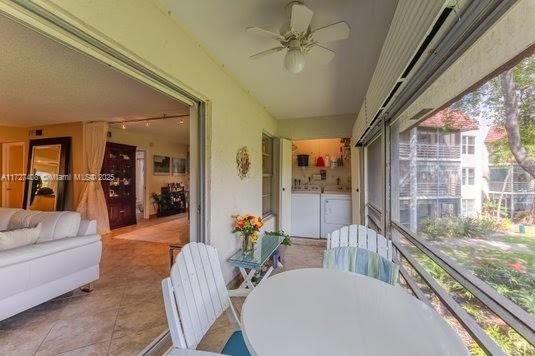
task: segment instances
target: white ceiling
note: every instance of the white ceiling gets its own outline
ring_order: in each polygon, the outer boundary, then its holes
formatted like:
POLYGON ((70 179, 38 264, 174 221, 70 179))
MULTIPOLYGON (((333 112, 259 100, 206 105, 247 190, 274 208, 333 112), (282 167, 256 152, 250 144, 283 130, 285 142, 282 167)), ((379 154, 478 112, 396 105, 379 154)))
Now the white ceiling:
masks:
POLYGON ((119 120, 157 116, 175 113, 189 113, 189 108, 176 100, 118 72, 108 66, 60 44, 5 17, 0 15, 0 42, 1 46, 0 65, 0 125, 29 126, 53 123, 98 120, 119 120))
MULTIPOLYGON (((145 122, 127 123, 125 131, 127 133, 129 132, 141 134, 148 134, 154 137, 158 137, 168 141, 189 145, 189 131, 190 125, 189 117, 184 117, 182 118, 157 120, 151 121, 149 128, 143 123, 145 122)), ((118 129, 122 129, 121 124, 112 124, 111 127, 118 129)))
POLYGON ((312 20, 312 29, 340 21, 346 21, 352 29, 348 40, 327 44, 338 54, 328 66, 307 62, 303 72, 296 75, 286 72, 282 67, 284 53, 280 52, 274 55, 253 61, 247 57, 252 54, 277 46, 278 42, 257 37, 245 32, 247 26, 256 26, 277 32, 287 20, 285 7, 289 0, 233 0, 190 1, 159 0, 172 13, 182 25, 202 42, 207 50, 229 69, 246 88, 277 118, 317 117, 357 112, 363 99, 377 61, 398 0, 303 0, 315 14, 312 20))

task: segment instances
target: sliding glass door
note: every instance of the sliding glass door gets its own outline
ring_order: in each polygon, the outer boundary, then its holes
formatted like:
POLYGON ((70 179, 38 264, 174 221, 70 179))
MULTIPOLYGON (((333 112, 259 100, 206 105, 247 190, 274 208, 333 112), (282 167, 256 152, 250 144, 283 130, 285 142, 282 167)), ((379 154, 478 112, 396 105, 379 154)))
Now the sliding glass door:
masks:
POLYGON ((383 234, 384 232, 384 198, 385 194, 384 189, 385 165, 383 145, 383 136, 381 133, 375 137, 364 148, 366 168, 365 172, 365 187, 366 202, 365 213, 365 221, 368 226, 383 234))

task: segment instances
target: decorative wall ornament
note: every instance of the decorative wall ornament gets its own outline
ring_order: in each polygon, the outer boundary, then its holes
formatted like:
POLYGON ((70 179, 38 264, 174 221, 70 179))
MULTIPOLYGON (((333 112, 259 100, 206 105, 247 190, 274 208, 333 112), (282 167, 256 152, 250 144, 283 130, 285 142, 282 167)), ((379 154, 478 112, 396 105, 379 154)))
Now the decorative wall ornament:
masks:
POLYGON ((238 173, 238 175, 242 180, 246 178, 249 172, 251 163, 250 161, 250 157, 247 146, 244 146, 238 150, 236 157, 236 161, 238 173))

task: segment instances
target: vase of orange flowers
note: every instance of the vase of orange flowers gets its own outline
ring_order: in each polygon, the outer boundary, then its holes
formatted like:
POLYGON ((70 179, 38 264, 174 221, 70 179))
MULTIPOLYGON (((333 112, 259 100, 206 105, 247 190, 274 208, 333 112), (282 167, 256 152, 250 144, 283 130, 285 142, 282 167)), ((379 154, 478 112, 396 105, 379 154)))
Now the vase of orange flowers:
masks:
POLYGON ((234 220, 233 233, 239 233, 242 239, 242 251, 245 253, 250 252, 254 250, 254 246, 259 236, 259 231, 263 224, 262 218, 250 214, 246 214, 241 216, 239 215, 233 216, 234 220))

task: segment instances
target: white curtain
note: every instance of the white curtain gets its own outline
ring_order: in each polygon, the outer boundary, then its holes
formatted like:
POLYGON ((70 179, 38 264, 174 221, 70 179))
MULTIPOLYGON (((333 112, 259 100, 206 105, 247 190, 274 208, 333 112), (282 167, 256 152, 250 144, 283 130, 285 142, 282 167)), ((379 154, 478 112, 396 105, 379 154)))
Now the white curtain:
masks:
POLYGON ((98 178, 101 171, 106 145, 106 140, 108 129, 108 123, 104 122, 89 123, 84 125, 84 145, 85 173, 93 175, 97 179, 84 181, 80 201, 76 210, 81 214, 84 219, 96 220, 98 233, 102 234, 110 231, 106 201, 102 187, 101 182, 98 178))

